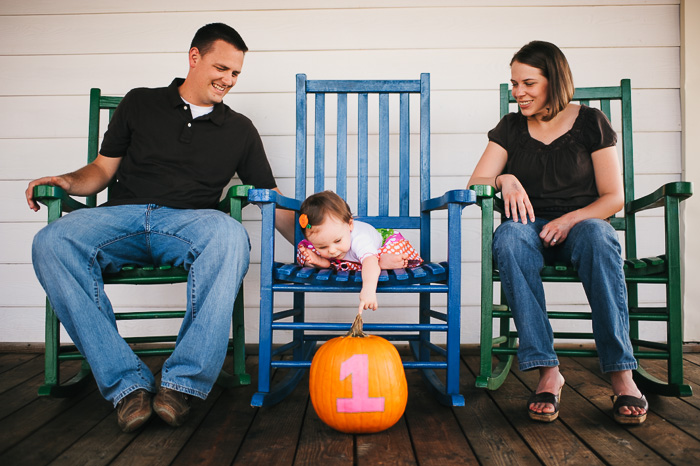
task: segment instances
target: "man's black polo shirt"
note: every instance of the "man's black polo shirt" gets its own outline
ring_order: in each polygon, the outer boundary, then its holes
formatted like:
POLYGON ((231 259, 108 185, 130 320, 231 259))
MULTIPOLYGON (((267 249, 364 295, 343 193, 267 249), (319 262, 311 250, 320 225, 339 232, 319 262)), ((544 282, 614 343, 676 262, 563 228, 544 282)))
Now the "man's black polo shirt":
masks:
POLYGON ((259 188, 275 188, 276 184, 258 132, 250 120, 222 103, 215 105, 212 112, 193 120, 189 106, 179 97, 178 88, 185 80, 177 78, 168 88, 136 88, 127 93, 116 110, 105 134, 100 153, 107 157, 123 157, 116 174, 109 201, 104 205, 139 204, 157 204, 177 208, 215 208, 224 189, 236 172, 244 184, 251 184, 259 188))

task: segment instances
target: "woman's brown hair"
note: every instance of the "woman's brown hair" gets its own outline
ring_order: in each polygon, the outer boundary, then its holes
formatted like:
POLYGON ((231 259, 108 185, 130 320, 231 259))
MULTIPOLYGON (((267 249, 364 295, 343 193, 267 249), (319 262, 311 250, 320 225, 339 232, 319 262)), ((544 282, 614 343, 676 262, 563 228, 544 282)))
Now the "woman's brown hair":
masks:
POLYGON ((521 63, 539 69, 544 77, 548 79, 548 96, 549 114, 542 119, 547 121, 553 118, 566 107, 573 97, 574 91, 573 77, 567 59, 558 47, 551 43, 543 41, 532 41, 521 48, 513 57, 510 63, 511 67, 514 62, 521 63))

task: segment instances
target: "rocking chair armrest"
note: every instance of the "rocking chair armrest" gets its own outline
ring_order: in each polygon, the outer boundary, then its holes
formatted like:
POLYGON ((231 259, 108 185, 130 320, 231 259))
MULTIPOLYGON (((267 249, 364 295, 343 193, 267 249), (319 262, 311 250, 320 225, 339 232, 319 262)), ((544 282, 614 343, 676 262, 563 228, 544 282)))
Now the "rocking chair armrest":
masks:
POLYGON ((449 204, 459 204, 463 207, 476 203, 476 195, 473 190, 461 189, 449 191, 442 195, 442 196, 426 200, 421 203, 421 208, 422 212, 427 212, 437 210, 442 210, 447 209, 449 204))
POLYGON ((248 191, 255 188, 251 185, 236 185, 229 188, 224 197, 218 204, 218 210, 231 215, 234 218, 240 222, 242 213, 242 208, 248 205, 248 191))
POLYGON ((692 182, 672 182, 664 185, 652 193, 643 197, 627 203, 625 210, 627 214, 632 214, 653 208, 662 207, 667 197, 678 197, 680 201, 687 199, 693 194, 693 186, 692 182))
POLYGON ((287 210, 299 211, 302 201, 284 196, 273 190, 269 189, 250 189, 248 193, 248 200, 249 202, 260 206, 264 204, 274 204, 276 208, 281 208, 287 210))
POLYGON ((468 188, 475 192, 477 197, 477 203, 481 208, 483 199, 493 199, 493 210, 502 214, 504 213, 504 206, 503 202, 501 198, 496 196, 496 190, 493 186, 487 185, 473 185, 468 188))
POLYGON ((34 187, 33 191, 35 200, 40 203, 50 207, 49 204, 56 201, 60 201, 60 206, 61 212, 69 212, 83 208, 90 207, 85 204, 78 201, 71 197, 61 188, 57 186, 45 185, 39 185, 34 187))

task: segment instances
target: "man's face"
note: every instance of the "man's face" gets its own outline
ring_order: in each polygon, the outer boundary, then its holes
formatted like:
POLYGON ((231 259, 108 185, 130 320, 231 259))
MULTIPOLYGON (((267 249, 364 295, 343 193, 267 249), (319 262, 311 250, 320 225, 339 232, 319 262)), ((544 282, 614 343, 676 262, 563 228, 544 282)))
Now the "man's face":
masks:
POLYGON ((199 106, 210 106, 222 102, 223 98, 236 83, 238 76, 241 72, 244 58, 244 53, 225 41, 217 40, 205 55, 201 55, 198 49, 194 47, 190 50, 189 57, 190 70, 188 76, 192 83, 193 96, 188 99, 191 104, 199 106))

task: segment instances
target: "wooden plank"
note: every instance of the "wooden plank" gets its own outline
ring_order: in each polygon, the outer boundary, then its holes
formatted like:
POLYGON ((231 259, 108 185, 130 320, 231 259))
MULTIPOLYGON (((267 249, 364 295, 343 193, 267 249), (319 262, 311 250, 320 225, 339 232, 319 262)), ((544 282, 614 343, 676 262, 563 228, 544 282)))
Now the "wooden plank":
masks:
MULTIPOLYGON (((506 418, 522 436, 525 442, 530 445, 533 451, 544 465, 564 464, 569 465, 585 465, 589 466, 603 464, 592 448, 578 438, 576 433, 571 431, 564 422, 557 421, 547 424, 535 422, 529 418, 526 407, 531 390, 526 386, 512 373, 498 390, 491 392, 492 397, 506 418)), ((476 360, 467 358, 470 366, 474 371, 479 365, 476 360)), ((570 389, 567 385, 562 396, 565 401, 571 396, 570 389)))
POLYGON ((191 37, 199 26, 216 20, 234 25, 244 38, 252 51, 359 49, 416 49, 468 48, 476 44, 487 44, 494 48, 516 48, 523 45, 522 37, 531 37, 530 26, 545 16, 549 19, 548 37, 555 37, 560 47, 579 46, 599 47, 634 46, 680 46, 680 33, 678 25, 680 10, 678 5, 645 5, 600 7, 554 5, 550 6, 508 9, 484 7, 464 8, 403 8, 397 21, 397 10, 390 8, 323 10, 220 11, 214 12, 196 11, 93 15, 54 15, 0 16, 0 29, 6 32, 5 39, 0 45, 0 55, 53 54, 180 52, 187 50, 191 37), (372 33, 358 34, 358 25, 372 33), (418 37, 410 31, 425 31, 418 37))
MULTIPOLYGON (((123 0, 116 3, 88 2, 76 0, 58 2, 37 0, 32 2, 16 2, 3 5, 3 14, 22 15, 52 14, 57 15, 92 13, 125 13, 163 11, 191 11, 192 5, 188 0, 155 0, 148 2, 137 0, 123 0)), ((427 2, 423 0, 349 0, 329 2, 325 0, 297 0, 294 4, 294 9, 333 9, 389 7, 393 8, 435 6, 522 6, 522 0, 441 0, 437 2, 427 2)), ((255 10, 289 9, 289 2, 285 0, 268 0, 262 3, 257 0, 238 0, 233 6, 229 0, 207 0, 198 4, 197 11, 216 11, 229 9, 238 11, 255 10)), ((581 0, 528 0, 528 6, 567 5, 572 6, 581 5, 581 0)), ((647 3, 675 5, 679 0, 615 0, 617 5, 634 5, 647 3)), ((607 6, 608 0, 585 1, 586 5, 607 6)))
POLYGON ((33 359, 40 358, 41 356, 37 354, 33 353, 8 353, 6 354, 0 354, 0 373, 3 373, 16 367, 27 363, 33 359))
MULTIPOLYGON (((294 460, 294 464, 302 465, 317 464, 350 465, 354 464, 354 446, 353 435, 340 432, 333 429, 320 420, 309 399, 309 402, 304 417, 296 454, 294 460)), ((373 462, 370 464, 382 464, 373 462)))
MULTIPOLYGON (((611 418, 609 397, 611 393, 611 387, 590 372, 597 370, 597 366, 584 368, 567 358, 562 358, 561 363, 561 370, 567 384, 562 396, 560 412, 561 421, 600 457, 610 464, 625 466, 629 464, 659 464, 664 460, 636 437, 634 433, 622 428, 611 418), (607 410, 601 410, 591 403, 592 399, 600 400, 605 407, 604 399, 608 401, 607 410), (581 386, 585 386, 588 391, 585 396, 578 391, 581 386)), ((520 372, 515 374, 532 390, 536 388, 538 380, 538 371, 520 372)), ((598 359, 588 359, 593 362, 598 359)))
MULTIPOLYGON (((684 371, 685 383, 689 384, 693 391, 693 396, 680 398, 681 401, 695 408, 700 409, 700 384, 700 367, 690 362, 687 353, 684 356, 684 371)), ((662 380, 666 378, 667 369, 667 365, 666 361, 658 360, 642 360, 639 365, 652 375, 662 380)), ((689 412, 693 412, 691 408, 689 412)))
POLYGON ((224 390, 216 384, 205 401, 192 396, 191 411, 186 423, 176 429, 168 425, 155 415, 147 428, 141 430, 138 435, 110 464, 117 465, 133 464, 170 465, 179 452, 194 434, 224 390))
POLYGON ((462 409, 442 406, 429 391, 417 370, 408 370, 406 374, 409 386, 409 392, 407 408, 404 415, 412 440, 417 462, 422 465, 469 464, 479 464, 475 455, 461 431, 452 409, 462 409), (450 445, 449 449, 444 445, 450 445))
MULTIPOLYGON (((116 411, 110 402, 104 399, 97 389, 94 379, 90 384, 90 393, 69 408, 41 426, 3 455, 4 464, 47 464, 56 458, 70 446, 71 448, 65 458, 73 461, 72 455, 76 453, 82 453, 90 458, 89 462, 103 461, 110 450, 119 452, 125 444, 125 439, 130 440, 134 434, 124 434, 118 427, 116 419, 116 411), (107 422, 112 426, 111 431, 117 434, 117 439, 105 445, 103 436, 99 443, 92 445, 95 449, 87 450, 82 450, 71 447, 77 441, 85 442, 86 433, 89 438, 96 426, 107 422)), ((153 372, 157 373, 165 359, 164 355, 144 358, 144 361, 153 372)), ((69 464, 84 464, 81 462, 69 464)))
MULTIPOLYGON (((64 173, 76 169, 85 164, 85 152, 88 138, 45 138, 41 139, 0 139, 0 177, 4 180, 30 180, 46 174, 64 173)), ((436 178, 462 176, 467 179, 486 146, 487 140, 485 133, 475 132, 465 125, 464 132, 447 134, 434 132, 431 137, 431 177, 436 178), (454 165, 455 147, 461 147, 465 151, 458 167, 454 165)), ((635 170, 637 174, 680 173, 680 156, 658 157, 659 153, 680 154, 680 132, 647 132, 635 131, 635 170)), ((285 180, 286 175, 293 172, 295 162, 288 152, 294 145, 294 135, 262 135, 268 159, 278 180, 285 180)), ((259 209, 252 208, 243 210, 245 220, 259 218, 259 209)), ((356 137, 351 135, 348 142, 348 153, 352 156, 357 150, 356 137)), ((329 177, 336 177, 336 162, 329 159, 326 168, 329 177)), ((419 173, 418 163, 414 160, 411 167, 411 176, 416 177, 419 173)), ((348 164, 351 176, 356 173, 356 164, 351 159, 348 164)), ((328 146, 336 146, 335 135, 329 135, 327 141, 328 146)), ((391 135, 390 146, 395 147, 398 143, 398 135, 391 135)), ((373 164, 368 167, 370 176, 376 176, 377 167, 373 164)), ((411 147, 416 147, 419 140, 416 135, 411 135, 411 147)), ((370 136, 370 145, 375 146, 379 143, 376 136, 370 136)), ((398 175, 398 169, 391 166, 392 179, 398 175)), ((40 215, 26 217, 41 222, 40 215)), ((492 121, 494 127, 498 116, 494 114, 492 121)), ((465 179, 456 187, 464 187, 465 179)))
MULTIPOLYGON (((694 464, 700 456, 700 440, 679 429, 657 412, 657 405, 663 410, 670 411, 669 403, 658 400, 657 396, 649 396, 650 410, 644 425, 637 427, 627 427, 632 434, 667 461, 674 464, 694 464)), ((612 418, 611 401, 609 397, 611 392, 609 388, 605 394, 599 393, 601 385, 589 379, 585 384, 580 387, 580 393, 612 418)), ((599 373, 597 360, 592 358, 580 358, 575 361, 609 384, 608 377, 599 373)), ((697 423, 697 413, 694 419, 689 421, 697 423)), ((673 416, 680 415, 679 411, 674 411, 673 416)), ((691 412, 697 412, 694 407, 691 412)))
MULTIPOLYGON (((86 433, 91 431, 100 421, 109 416, 114 410, 110 403, 106 401, 96 389, 96 385, 92 382, 92 390, 88 395, 56 417, 43 425, 3 454, 0 459, 3 464, 47 464, 57 457, 69 446, 86 433)), ((116 418, 112 416, 111 422, 116 426, 116 418)), ((94 451, 90 453, 94 455, 94 451)))
POLYGON ((14 387, 25 383, 30 379, 38 374, 43 374, 44 366, 44 360, 43 355, 33 354, 12 354, 8 355, 3 355, 0 359, 0 372, 2 375, 0 378, 0 394, 14 387))
MULTIPOLYGON (((3 402, 0 406, 0 427, 0 452, 4 452, 25 438, 38 428, 72 407, 97 388, 93 385, 88 385, 78 394, 71 398, 60 398, 38 397, 37 392, 39 386, 43 381, 43 373, 18 386, 3 393, 2 398, 3 402)), ((62 380, 66 380, 78 370, 81 362, 75 361, 69 361, 62 366, 63 372, 62 380)))
MULTIPOLYGON (((233 464, 247 465, 252 464, 273 464, 280 466, 293 464, 296 447, 298 442, 303 420, 309 401, 308 376, 303 378, 294 391, 281 402, 273 406, 257 408, 257 413, 251 425, 241 449, 235 459, 233 464)), ((273 382, 282 375, 278 369, 273 376, 273 382)))
MULTIPOLYGON (((356 462, 357 466, 366 465, 394 464, 399 465, 413 465, 418 464, 413 452, 412 442, 406 421, 404 415, 394 426, 385 431, 369 435, 355 435, 356 453, 356 462)), ((409 386, 409 392, 413 389, 409 386)))
MULTIPOLYGON (((224 390, 213 405, 210 411, 173 461, 171 465, 214 465, 231 464, 242 444, 250 426, 258 411, 250 408, 250 400, 257 388, 257 356, 247 356, 246 361, 246 370, 251 376, 251 385, 224 390)), ((224 367, 230 366, 230 355, 224 367)))
MULTIPOLYGON (((0 96, 0 103, 10 114, 0 115, 0 138, 28 139, 41 138, 84 138, 87 122, 87 96, 29 96, 0 96), (35 112, 37 107, 43 110, 39 113, 35 112)), ((431 97, 433 111, 431 117, 432 132, 440 134, 462 134, 468 132, 472 134, 485 134, 499 122, 494 105, 498 98, 498 92, 494 83, 494 89, 484 91, 465 89, 433 91, 431 97)), ((252 120, 262 135, 292 134, 294 126, 294 93, 243 93, 233 90, 225 101, 235 110, 245 115, 252 120)), ((633 94, 633 119, 635 132, 681 132, 679 89, 634 89, 633 94), (664 119, 658 121, 655 116, 664 119)), ((478 148, 481 153, 487 142, 485 138, 478 148)), ((159 86, 169 85, 166 78, 159 86)), ((506 81, 509 77, 505 75, 501 81, 506 81)), ((396 135, 396 130, 392 127, 392 133, 396 135)), ((417 112, 411 117, 417 118, 417 112)))
POLYGON ((476 388, 474 370, 478 371, 479 365, 478 357, 474 355, 463 355, 460 376, 460 385, 465 398, 465 406, 453 410, 470 445, 480 462, 497 465, 537 465, 542 464, 521 437, 518 431, 506 420, 487 390, 476 388))
MULTIPOLYGON (((416 79, 421 72, 431 72, 431 90, 468 89, 494 91, 500 82, 506 82, 510 77, 507 65, 517 48, 468 47, 470 48, 386 50, 322 50, 313 52, 289 50, 247 54, 242 72, 233 93, 294 92, 294 74, 303 71, 311 79, 416 79), (471 73, 476 68, 480 73, 471 73)), ((156 87, 167 85, 171 77, 183 75, 187 70, 186 46, 178 53, 164 53, 0 56, 0 79, 3 83, 3 94, 15 96, 28 95, 86 95, 90 87, 100 87, 106 95, 122 94, 135 87, 156 87), (41 66, 44 74, 52 76, 51 81, 23 71, 41 66)), ((680 55, 677 47, 576 47, 563 50, 572 68, 577 86, 585 87, 616 84, 622 77, 629 78, 634 88, 680 88, 680 55)))

